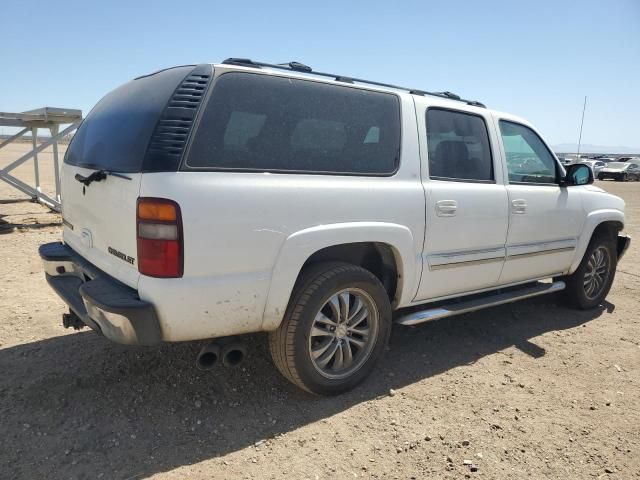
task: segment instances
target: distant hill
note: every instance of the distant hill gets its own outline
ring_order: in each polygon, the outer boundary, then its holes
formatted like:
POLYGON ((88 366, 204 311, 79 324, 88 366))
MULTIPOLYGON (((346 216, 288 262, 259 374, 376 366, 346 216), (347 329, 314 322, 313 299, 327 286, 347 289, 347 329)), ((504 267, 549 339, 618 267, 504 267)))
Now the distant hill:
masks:
MULTIPOLYGON (((582 144, 580 147, 580 152, 587 154, 591 153, 596 154, 640 154, 640 147, 610 146, 587 144, 582 144)), ((557 153, 576 153, 578 147, 576 143, 567 143, 563 144, 552 145, 552 149, 557 153)))

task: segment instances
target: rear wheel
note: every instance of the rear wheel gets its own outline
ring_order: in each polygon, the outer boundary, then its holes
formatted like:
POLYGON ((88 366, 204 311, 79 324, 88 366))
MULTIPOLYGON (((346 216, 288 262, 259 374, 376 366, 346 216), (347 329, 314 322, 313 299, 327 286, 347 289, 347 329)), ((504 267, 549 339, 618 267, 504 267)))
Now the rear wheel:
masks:
POLYGON ((565 292, 565 297, 571 305, 580 309, 588 309, 596 307, 604 300, 609 292, 614 279, 617 261, 616 243, 610 235, 600 234, 593 237, 577 270, 571 275, 564 278, 567 285, 565 292))
POLYGON ((391 326, 391 308, 387 293, 380 281, 369 271, 351 264, 333 262, 316 265, 304 272, 294 291, 282 323, 278 329, 269 335, 270 351, 276 367, 291 382, 312 393, 324 395, 335 395, 353 388, 368 376, 383 353, 389 337, 391 326))

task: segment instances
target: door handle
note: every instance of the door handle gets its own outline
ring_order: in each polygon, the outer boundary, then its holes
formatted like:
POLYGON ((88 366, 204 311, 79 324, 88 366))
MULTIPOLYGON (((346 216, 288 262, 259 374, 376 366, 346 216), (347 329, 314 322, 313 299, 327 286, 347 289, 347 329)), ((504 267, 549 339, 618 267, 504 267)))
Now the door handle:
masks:
POLYGON ((522 199, 516 199, 511 202, 512 206, 512 213, 517 214, 525 214, 526 212, 527 204, 526 200, 522 199))
POLYGON ((436 212, 437 216, 442 217, 451 217, 456 215, 457 209, 457 202, 454 200, 441 200, 436 202, 436 212))

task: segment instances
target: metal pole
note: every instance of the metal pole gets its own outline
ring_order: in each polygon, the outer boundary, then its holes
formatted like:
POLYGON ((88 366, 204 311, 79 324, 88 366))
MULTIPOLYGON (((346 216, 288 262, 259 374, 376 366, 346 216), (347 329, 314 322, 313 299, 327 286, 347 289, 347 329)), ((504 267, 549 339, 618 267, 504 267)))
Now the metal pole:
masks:
POLYGON ((39 169, 38 159, 37 152, 37 134, 38 128, 33 126, 31 130, 32 132, 32 144, 34 153, 33 158, 34 156, 34 167, 35 183, 36 191, 40 192, 41 190, 40 186, 39 169))
POLYGON ((19 138, 27 132, 29 131, 29 128, 24 128, 24 129, 12 136, 7 139, 1 143, 0 144, 0 149, 4 147, 15 140, 19 138))
MULTIPOLYGON (((58 152, 58 143, 56 139, 52 145, 53 151, 54 170, 55 180, 55 197, 58 202, 61 202, 60 187, 59 167, 58 152)), ((59 131, 59 127, 57 124, 50 127, 51 136, 54 138, 58 138, 57 137, 59 131)))
POLYGON ((581 136, 582 137, 583 126, 585 113, 587 100, 587 96, 585 96, 584 100, 582 116, 581 124, 580 129, 578 146, 577 153, 577 160, 575 161, 579 162, 580 160, 581 136))
POLYGON ((64 137, 64 135, 76 129, 80 122, 76 122, 72 124, 59 133, 57 138, 51 138, 48 140, 44 141, 34 150, 29 151, 18 159, 14 161, 0 170, 4 172, 8 172, 16 168, 23 163, 27 161, 37 153, 41 152, 49 146, 53 144, 53 142, 59 139, 64 137))
POLYGON ((30 196, 35 200, 46 205, 56 211, 60 212, 60 204, 55 200, 49 197, 45 194, 37 191, 27 184, 5 172, 0 169, 0 180, 1 180, 30 196))

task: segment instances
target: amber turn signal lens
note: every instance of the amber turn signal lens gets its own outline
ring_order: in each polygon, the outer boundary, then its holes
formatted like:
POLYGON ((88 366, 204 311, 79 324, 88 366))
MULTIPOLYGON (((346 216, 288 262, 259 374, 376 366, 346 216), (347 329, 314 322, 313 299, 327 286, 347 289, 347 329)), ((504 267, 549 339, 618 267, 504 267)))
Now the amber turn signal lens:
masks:
POLYGON ((159 198, 143 198, 138 198, 137 217, 137 241, 138 269, 141 274, 158 278, 180 278, 183 273, 183 243, 181 214, 179 205, 172 200, 159 198))
POLYGON ((172 203, 168 203, 150 200, 141 200, 138 204, 138 218, 141 220, 168 221, 176 221, 177 217, 176 206, 172 203))

